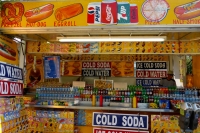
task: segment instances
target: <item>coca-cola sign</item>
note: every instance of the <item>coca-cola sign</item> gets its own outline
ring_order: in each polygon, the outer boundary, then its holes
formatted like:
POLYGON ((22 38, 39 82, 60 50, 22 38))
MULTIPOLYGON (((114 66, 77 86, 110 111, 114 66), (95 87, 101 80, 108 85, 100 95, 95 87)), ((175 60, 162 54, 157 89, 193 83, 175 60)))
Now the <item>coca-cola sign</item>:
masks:
POLYGON ((21 83, 6 81, 0 80, 0 96, 14 96, 23 95, 23 84, 21 83))

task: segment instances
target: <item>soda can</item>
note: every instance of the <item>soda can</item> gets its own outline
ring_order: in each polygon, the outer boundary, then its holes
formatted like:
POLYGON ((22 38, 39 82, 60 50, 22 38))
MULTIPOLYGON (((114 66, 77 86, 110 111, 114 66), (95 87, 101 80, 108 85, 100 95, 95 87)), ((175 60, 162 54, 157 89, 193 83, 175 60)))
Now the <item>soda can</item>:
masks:
POLYGON ((138 22, 138 6, 135 4, 130 4, 130 23, 135 24, 139 23, 138 22))
POLYGON ((130 23, 130 4, 127 2, 118 2, 118 10, 117 14, 118 20, 118 24, 125 24, 130 23))
POLYGON ((87 17, 87 23, 90 24, 100 24, 101 22, 101 3, 99 2, 93 2, 88 4, 87 17))
POLYGON ((117 2, 115 1, 103 1, 101 4, 101 20, 102 24, 117 24, 117 2))

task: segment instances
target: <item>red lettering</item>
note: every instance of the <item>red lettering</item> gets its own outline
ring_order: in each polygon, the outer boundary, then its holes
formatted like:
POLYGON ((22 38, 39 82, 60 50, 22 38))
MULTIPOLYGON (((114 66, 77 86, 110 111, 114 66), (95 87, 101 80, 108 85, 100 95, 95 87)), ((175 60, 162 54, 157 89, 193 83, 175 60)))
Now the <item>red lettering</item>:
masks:
POLYGON ((145 20, 145 25, 160 25, 160 22, 156 22, 145 20))
POLYGON ((21 22, 14 24, 11 25, 9 24, 3 24, 2 27, 22 27, 21 22))
POLYGON ((67 26, 76 26, 76 21, 54 21, 54 27, 58 27, 67 26))

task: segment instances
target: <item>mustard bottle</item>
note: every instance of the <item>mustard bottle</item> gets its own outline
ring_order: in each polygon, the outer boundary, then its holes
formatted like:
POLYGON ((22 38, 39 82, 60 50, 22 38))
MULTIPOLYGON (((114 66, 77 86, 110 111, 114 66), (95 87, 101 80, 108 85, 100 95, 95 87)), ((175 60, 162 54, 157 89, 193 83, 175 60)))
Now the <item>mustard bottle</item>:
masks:
POLYGON ((96 95, 93 95, 92 98, 92 106, 96 106, 96 95))
POLYGON ((133 96, 132 101, 132 108, 137 108, 137 101, 136 96, 133 96))

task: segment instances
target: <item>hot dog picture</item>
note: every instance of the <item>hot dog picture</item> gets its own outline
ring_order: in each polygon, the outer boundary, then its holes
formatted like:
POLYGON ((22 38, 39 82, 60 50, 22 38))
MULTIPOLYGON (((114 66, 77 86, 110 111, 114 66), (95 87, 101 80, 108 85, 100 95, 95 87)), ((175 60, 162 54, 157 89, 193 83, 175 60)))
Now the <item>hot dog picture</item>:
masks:
POLYGON ((200 0, 196 0, 198 1, 195 1, 182 5, 175 7, 174 12, 177 18, 181 20, 186 20, 200 16, 200 0))
POLYGON ((13 61, 16 60, 16 56, 15 58, 16 54, 16 51, 9 46, 1 42, 0 43, 0 56, 4 57, 5 58, 13 61))
POLYGON ((82 13, 83 11, 83 7, 81 3, 77 3, 69 5, 56 9, 56 10, 54 14, 55 14, 55 17, 57 21, 62 21, 68 19, 69 19, 78 15, 82 13))
POLYGON ((24 16, 26 17, 26 21, 30 23, 34 23, 40 21, 49 17, 52 15, 54 6, 53 4, 47 4, 45 5, 31 9, 25 12, 24 16))

